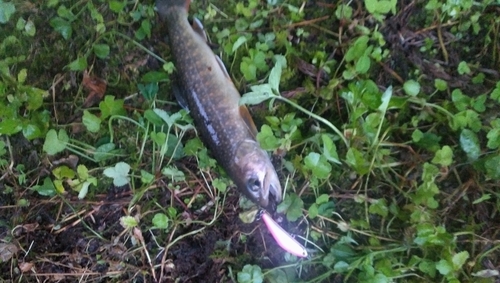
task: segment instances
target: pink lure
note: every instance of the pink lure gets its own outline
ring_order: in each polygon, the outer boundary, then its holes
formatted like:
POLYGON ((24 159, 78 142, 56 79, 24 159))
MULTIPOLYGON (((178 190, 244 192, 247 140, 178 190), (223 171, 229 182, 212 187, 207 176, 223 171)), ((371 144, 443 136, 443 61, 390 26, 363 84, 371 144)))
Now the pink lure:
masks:
POLYGON ((274 221, 270 215, 266 212, 262 213, 262 218, 266 225, 268 229, 280 247, 286 251, 296 256, 301 257, 307 257, 307 251, 303 245, 302 245, 296 240, 287 232, 274 221))

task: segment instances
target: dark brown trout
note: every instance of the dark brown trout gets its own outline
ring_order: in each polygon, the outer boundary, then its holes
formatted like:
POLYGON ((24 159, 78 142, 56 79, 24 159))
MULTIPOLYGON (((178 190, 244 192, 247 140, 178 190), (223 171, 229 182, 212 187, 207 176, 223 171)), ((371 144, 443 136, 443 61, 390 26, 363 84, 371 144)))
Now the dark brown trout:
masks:
POLYGON ((267 153, 261 148, 256 140, 257 130, 247 108, 239 105, 240 94, 233 83, 220 59, 213 52, 206 41, 201 24, 196 19, 191 26, 188 20, 188 9, 189 1, 183 0, 157 0, 156 5, 158 13, 167 26, 170 45, 177 74, 177 84, 181 90, 180 104, 186 104, 203 141, 242 193, 261 206, 267 208, 270 204, 270 198, 274 198, 274 203, 279 203, 282 198, 281 186, 277 175, 267 153))

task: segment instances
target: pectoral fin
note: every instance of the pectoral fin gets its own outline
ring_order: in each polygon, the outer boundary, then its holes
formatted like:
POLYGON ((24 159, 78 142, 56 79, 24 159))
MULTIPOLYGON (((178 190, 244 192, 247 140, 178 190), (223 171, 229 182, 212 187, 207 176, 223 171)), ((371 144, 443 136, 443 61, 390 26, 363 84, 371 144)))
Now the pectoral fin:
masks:
POLYGON ((172 90, 172 91, 179 105, 184 109, 188 111, 189 111, 188 106, 188 104, 186 98, 186 92, 183 88, 180 83, 179 78, 176 74, 172 77, 176 80, 171 84, 172 90))
POLYGON ((207 42, 208 42, 208 38, 206 33, 205 32, 204 28, 201 22, 201 21, 196 18, 193 18, 193 20, 192 27, 194 31, 198 34, 207 42))
POLYGON ((231 79, 222 61, 219 56, 215 55, 216 59, 217 62, 219 66, 223 72, 227 79, 228 78, 230 81, 231 79))
POLYGON ((249 131, 255 139, 258 132, 253 120, 250 114, 248 108, 244 105, 240 105, 239 108, 240 115, 246 124, 249 131))

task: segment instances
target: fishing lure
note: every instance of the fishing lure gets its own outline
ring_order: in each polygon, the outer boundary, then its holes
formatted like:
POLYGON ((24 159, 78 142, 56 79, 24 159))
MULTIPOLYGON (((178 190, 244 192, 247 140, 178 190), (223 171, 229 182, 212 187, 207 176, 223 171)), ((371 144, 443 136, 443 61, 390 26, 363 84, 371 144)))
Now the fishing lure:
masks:
POLYGON ((273 237, 280 247, 286 251, 296 256, 301 257, 307 257, 308 255, 307 251, 303 245, 302 245, 296 240, 277 223, 276 223, 268 213, 263 210, 261 216, 268 229, 271 233, 273 237))

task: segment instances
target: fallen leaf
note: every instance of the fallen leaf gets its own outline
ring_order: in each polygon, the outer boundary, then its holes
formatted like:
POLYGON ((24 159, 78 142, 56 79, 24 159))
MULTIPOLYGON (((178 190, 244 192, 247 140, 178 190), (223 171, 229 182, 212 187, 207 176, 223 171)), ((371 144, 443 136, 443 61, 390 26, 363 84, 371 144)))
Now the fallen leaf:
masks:
POLYGON ((29 271, 33 268, 34 264, 30 262, 21 262, 19 265, 19 269, 24 273, 29 271))
POLYGON ((11 243, 0 243, 0 262, 6 262, 10 260, 18 251, 18 250, 17 246, 11 243))
POLYGON ((99 78, 95 76, 90 76, 86 70, 83 75, 82 86, 89 91, 89 93, 83 104, 83 107, 86 108, 90 107, 96 104, 101 101, 105 94, 107 86, 107 82, 103 79, 99 78))

